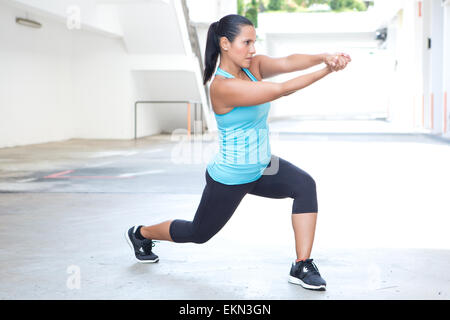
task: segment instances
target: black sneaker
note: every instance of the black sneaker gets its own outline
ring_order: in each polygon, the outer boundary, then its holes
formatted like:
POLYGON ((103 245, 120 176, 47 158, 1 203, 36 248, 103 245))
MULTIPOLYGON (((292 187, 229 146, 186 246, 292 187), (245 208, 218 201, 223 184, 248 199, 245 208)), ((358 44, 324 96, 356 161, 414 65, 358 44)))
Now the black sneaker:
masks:
POLYGON ((306 259, 306 260, 293 263, 290 272, 289 282, 294 284, 298 284, 307 289, 323 291, 326 290, 326 282, 321 276, 317 267, 313 262, 313 259, 306 259))
POLYGON ((158 256, 152 252, 152 249, 155 245, 154 241, 148 239, 140 240, 136 238, 135 233, 139 226, 133 226, 129 230, 125 232, 125 238, 127 242, 130 246, 134 253, 137 261, 141 263, 154 263, 160 260, 158 256))

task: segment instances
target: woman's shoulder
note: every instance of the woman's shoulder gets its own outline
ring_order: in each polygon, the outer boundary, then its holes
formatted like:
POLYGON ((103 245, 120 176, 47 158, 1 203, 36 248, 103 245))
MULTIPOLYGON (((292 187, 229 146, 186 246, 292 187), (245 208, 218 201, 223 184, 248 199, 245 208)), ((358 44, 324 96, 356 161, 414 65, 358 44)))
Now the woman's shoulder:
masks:
MULTIPOLYGON (((216 99, 216 94, 218 90, 220 91, 221 86, 224 82, 232 80, 234 78, 229 78, 224 76, 220 74, 216 74, 213 78, 209 86, 211 102, 215 106, 219 109, 216 113, 220 113, 225 108, 221 106, 219 99, 216 99)), ((255 56, 256 58, 252 59, 250 66, 246 69, 256 78, 257 82, 262 80, 259 69, 259 62, 256 60, 259 59, 255 56)), ((253 80, 247 79, 249 82, 253 80)), ((228 92, 224 94, 229 94, 228 92)))
POLYGON ((258 81, 262 81, 262 77, 260 71, 259 64, 260 66, 260 60, 263 55, 256 55, 252 57, 251 63, 248 69, 252 74, 258 81))
POLYGON ((220 104, 220 100, 219 102, 217 98, 216 100, 216 94, 218 86, 220 86, 220 82, 225 80, 228 78, 221 76, 217 77, 214 77, 213 81, 211 82, 209 90, 210 90, 210 97, 213 108, 215 113, 220 114, 225 113, 226 111, 225 107, 220 104))

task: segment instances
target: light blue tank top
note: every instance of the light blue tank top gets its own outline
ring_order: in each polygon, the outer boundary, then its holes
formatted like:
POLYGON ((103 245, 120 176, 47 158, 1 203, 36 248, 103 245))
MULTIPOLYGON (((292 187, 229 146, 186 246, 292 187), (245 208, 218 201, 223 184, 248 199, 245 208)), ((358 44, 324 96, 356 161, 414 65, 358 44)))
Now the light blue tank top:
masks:
MULTIPOLYGON (((210 176, 215 180, 223 184, 232 185, 247 183, 254 181, 260 178, 264 170, 270 162, 271 156, 271 150, 269 140, 269 131, 267 120, 270 107, 270 102, 254 106, 236 106, 230 111, 224 114, 218 114, 214 113, 217 123, 218 129, 219 151, 207 165, 207 169, 210 176)), ((218 68, 216 74, 229 78, 235 77, 222 69, 218 68)), ((258 81, 250 72, 247 68, 242 68, 252 81, 258 81)))

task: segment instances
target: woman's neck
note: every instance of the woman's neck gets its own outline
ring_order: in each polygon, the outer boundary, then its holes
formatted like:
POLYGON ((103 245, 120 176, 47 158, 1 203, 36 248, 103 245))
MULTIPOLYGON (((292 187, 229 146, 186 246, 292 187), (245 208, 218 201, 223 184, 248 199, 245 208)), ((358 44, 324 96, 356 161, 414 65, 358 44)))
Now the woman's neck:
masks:
POLYGON ((243 72, 242 68, 233 64, 234 65, 228 64, 228 65, 224 63, 221 62, 218 67, 232 75, 236 78, 241 78, 242 72, 243 72))

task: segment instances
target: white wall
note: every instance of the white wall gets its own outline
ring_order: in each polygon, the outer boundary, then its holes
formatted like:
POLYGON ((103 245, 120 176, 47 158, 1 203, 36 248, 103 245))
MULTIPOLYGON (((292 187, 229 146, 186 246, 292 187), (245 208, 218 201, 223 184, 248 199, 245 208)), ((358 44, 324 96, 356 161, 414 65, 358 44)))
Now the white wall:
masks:
POLYGON ((446 121, 446 131, 442 134, 450 138, 450 107, 449 103, 450 85, 450 1, 448 1, 444 9, 444 51, 443 58, 444 56, 443 71, 443 84, 444 92, 447 96, 446 107, 446 111, 444 114, 446 121))
POLYGON ((140 2, 130 2, 129 4, 121 6, 119 15, 121 24, 123 30, 124 40, 127 50, 131 54, 185 54, 190 53, 190 46, 184 47, 183 38, 180 32, 180 25, 185 21, 178 21, 175 7, 171 5, 169 1, 167 3, 162 1, 144 1, 140 2))
POLYGON ((418 23, 417 10, 417 4, 413 1, 405 1, 403 7, 399 9, 396 15, 391 21, 388 28, 388 33, 387 50, 390 51, 395 63, 395 67, 389 78, 389 121, 406 130, 414 131, 419 128, 417 124, 422 118, 420 107, 422 95, 420 88, 422 84, 421 54, 419 54, 422 50, 421 27, 418 23))
POLYGON ((110 39, 88 32, 76 31, 71 33, 72 39, 72 69, 73 107, 79 118, 73 118, 71 122, 76 128, 73 137, 96 139, 130 139, 133 135, 133 105, 136 95, 129 63, 129 57, 126 52, 122 39, 110 39))
POLYGON ((445 110, 444 95, 448 90, 450 75, 449 66, 450 28, 449 1, 444 7, 441 0, 410 1, 405 0, 395 2, 401 5, 397 10, 396 16, 389 22, 389 26, 387 46, 392 53, 397 63, 396 69, 392 76, 390 88, 389 104, 390 118, 392 122, 407 125, 412 122, 414 130, 439 135, 448 136, 448 124, 449 110, 445 110), (431 49, 428 48, 428 38, 431 38, 431 49), (444 128, 444 121, 447 117, 447 128, 444 128))
POLYGON ((22 14, 17 10, 11 9, 2 5, 0 9, 0 129, 0 146, 12 146, 19 142, 25 144, 46 140, 63 139, 73 134, 74 128, 70 126, 70 118, 74 116, 72 105, 63 100, 72 98, 71 77, 72 70, 70 66, 72 41, 66 36, 66 31, 57 25, 50 23, 46 24, 45 31, 28 28, 15 24, 15 14, 22 14), (61 38, 60 42, 53 42, 54 38, 61 38))
MULTIPOLYGON (((136 99, 140 101, 150 100, 167 100, 167 92, 170 92, 170 99, 176 101, 181 100, 200 101, 198 93, 202 88, 198 88, 193 72, 167 71, 166 70, 149 72, 141 71, 133 71, 133 80, 135 85, 136 99)), ((170 133, 178 128, 187 129, 187 113, 188 109, 187 104, 183 103, 177 104, 161 104, 154 103, 150 104, 139 104, 137 108, 138 117, 137 130, 137 136, 146 136, 158 132, 170 133)), ((191 103, 191 130, 193 130, 193 124, 195 113, 194 105, 191 103)), ((197 111, 197 117, 200 117, 200 108, 197 111)))
POLYGON ((448 136, 448 105, 446 111, 444 104, 444 94, 448 91, 448 87, 450 72, 448 71, 449 57, 448 53, 450 32, 449 27, 450 21, 450 17, 448 13, 450 4, 443 5, 442 1, 438 0, 430 0, 428 1, 423 1, 422 17, 423 33, 417 37, 423 40, 422 50, 423 54, 422 60, 423 66, 423 81, 422 85, 423 89, 423 126, 427 131, 437 135, 441 135, 448 136), (427 39, 431 37, 431 49, 428 49, 427 39), (444 128, 444 120, 447 119, 447 128, 444 128))
MULTIPOLYGON (((153 1, 148 5, 163 6, 171 13, 170 21, 164 20, 166 16, 162 14, 158 23, 154 21, 157 17, 149 15, 155 25, 151 28, 142 27, 146 32, 132 32, 137 24, 130 24, 130 18, 137 17, 133 11, 122 12, 116 18, 116 22, 121 21, 125 40, 119 35, 114 35, 98 28, 82 26, 78 29, 69 29, 63 16, 58 16, 57 11, 46 12, 45 4, 54 7, 55 1, 42 2, 44 7, 32 6, 38 2, 27 0, 17 2, 0 0, 0 79, 0 147, 4 147, 64 140, 74 138, 99 139, 132 139, 134 135, 134 103, 138 100, 155 100, 192 99, 205 101, 204 92, 199 83, 198 63, 186 48, 190 49, 184 20, 180 21, 180 8, 168 1, 153 1), (42 28, 34 29, 15 24, 16 15, 36 20, 42 24, 42 28), (173 33, 164 32, 166 25, 170 25, 173 33), (143 39, 143 45, 139 45, 139 38, 143 39), (145 73, 146 77, 140 77, 138 73, 145 73)), ((142 107, 138 120, 139 137, 186 127, 186 107, 178 104, 162 107, 142 107)), ((194 121, 194 107, 191 112, 191 129, 194 121)), ((85 1, 73 1, 83 6, 85 1)))
POLYGON ((34 29, 15 24, 15 17, 25 15, 22 10, 7 6, 1 4, 0 11, 0 87, 0 147, 30 144, 74 138, 132 138, 132 106, 134 101, 131 76, 126 55, 122 41, 79 30, 68 30, 64 24, 36 15, 28 16, 43 24, 41 29, 34 29))
POLYGON ((73 26, 79 22, 83 30, 94 31, 110 36, 117 37, 122 36, 122 29, 118 19, 119 10, 117 4, 122 3, 126 3, 127 0, 120 1, 84 0, 0 0, 0 2, 13 7, 24 10, 30 10, 42 17, 47 18, 73 26))
POLYGON ((195 22, 204 22, 211 23, 218 20, 224 16, 230 14, 237 14, 237 1, 231 0, 187 0, 188 8, 189 6, 190 18, 195 22))
MULTIPOLYGON (((353 61, 344 71, 332 74, 316 83, 295 93, 272 102, 270 117, 285 117, 298 116, 312 118, 372 118, 385 117, 387 113, 388 86, 385 75, 394 67, 385 50, 379 50, 375 35, 379 20, 367 13, 357 14, 344 14, 328 13, 323 14, 305 13, 283 13, 277 14, 265 13, 260 15, 259 24, 259 31, 263 40, 262 53, 275 57, 287 56, 293 54, 317 54, 327 52, 345 52, 351 55, 353 61)), ((325 66, 322 64, 306 70, 281 75, 267 80, 278 82, 286 81, 296 76, 314 71, 325 66)))
POLYGON ((432 46, 431 51, 431 71, 432 69, 431 78, 431 91, 433 95, 433 107, 432 130, 433 134, 442 134, 443 126, 443 89, 443 25, 444 9, 443 9, 441 0, 430 0, 432 4, 431 11, 432 16, 431 23, 432 46))

